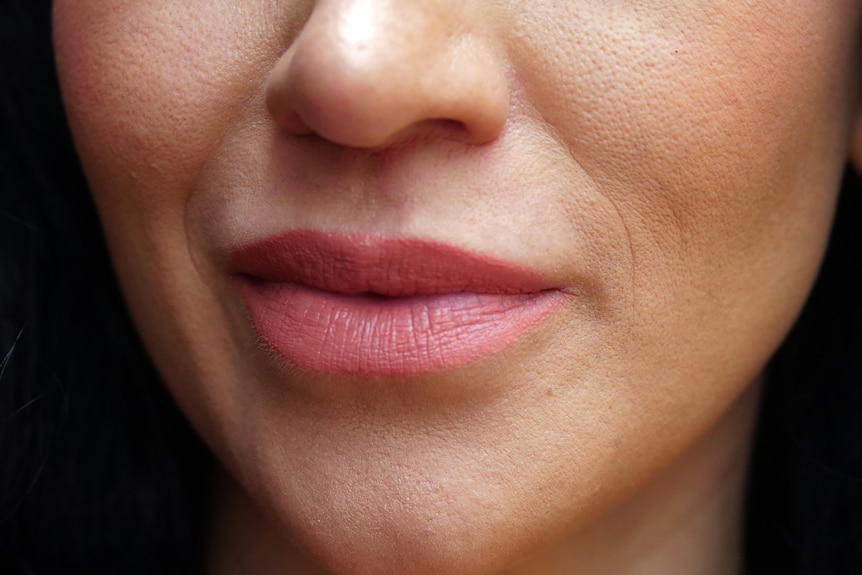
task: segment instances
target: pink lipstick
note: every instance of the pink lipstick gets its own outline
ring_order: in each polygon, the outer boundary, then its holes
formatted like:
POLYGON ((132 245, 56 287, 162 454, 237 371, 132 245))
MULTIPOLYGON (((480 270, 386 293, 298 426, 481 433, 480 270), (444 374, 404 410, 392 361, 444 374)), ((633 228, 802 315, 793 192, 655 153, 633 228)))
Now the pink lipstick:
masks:
POLYGON ((268 238, 232 251, 229 268, 261 340, 286 361, 306 369, 326 373, 372 377, 404 377, 451 369, 502 350, 564 303, 566 296, 534 271, 442 243, 413 238, 394 238, 362 234, 340 234, 300 230, 268 238))

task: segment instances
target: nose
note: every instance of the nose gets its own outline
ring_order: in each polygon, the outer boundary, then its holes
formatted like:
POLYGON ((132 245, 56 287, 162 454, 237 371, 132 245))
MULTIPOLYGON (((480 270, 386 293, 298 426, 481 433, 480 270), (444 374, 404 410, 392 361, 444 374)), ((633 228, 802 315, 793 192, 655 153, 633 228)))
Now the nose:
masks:
POLYGON ((447 138, 478 145, 494 140, 504 127, 509 111, 509 86, 505 54, 487 27, 487 9, 465 0, 319 0, 295 40, 270 71, 266 87, 266 105, 271 116, 284 130, 299 135, 312 133, 346 147, 379 148, 433 133, 445 133, 447 138))

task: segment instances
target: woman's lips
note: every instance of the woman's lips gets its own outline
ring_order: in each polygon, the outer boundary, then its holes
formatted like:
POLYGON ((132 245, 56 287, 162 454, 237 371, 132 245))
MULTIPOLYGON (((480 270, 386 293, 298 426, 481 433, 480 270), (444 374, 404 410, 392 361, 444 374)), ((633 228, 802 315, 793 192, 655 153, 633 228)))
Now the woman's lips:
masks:
POLYGON ((271 237, 231 252, 229 272, 236 281, 256 329, 263 341, 288 362, 319 372, 347 375, 396 377, 418 375, 460 366, 503 349, 559 307, 567 298, 534 271, 442 243, 412 238, 392 238, 360 234, 339 234, 302 230, 271 237))

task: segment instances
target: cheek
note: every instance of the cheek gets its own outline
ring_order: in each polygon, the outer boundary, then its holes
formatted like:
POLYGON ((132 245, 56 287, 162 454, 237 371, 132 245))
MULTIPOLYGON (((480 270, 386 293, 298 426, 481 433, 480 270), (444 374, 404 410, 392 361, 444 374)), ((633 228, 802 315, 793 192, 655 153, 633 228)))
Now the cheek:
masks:
MULTIPOLYGON (((186 231, 187 206, 198 175, 233 117, 256 90, 264 74, 263 62, 276 53, 252 42, 260 22, 252 16, 252 8, 262 10, 262 3, 141 0, 106 0, 97 2, 58 0, 53 3, 54 38, 59 78, 69 123, 98 210, 118 277, 136 324, 158 366, 169 366, 172 381, 193 382, 213 379, 206 366, 208 358, 199 349, 218 349, 219 338, 198 327, 218 324, 211 310, 218 308, 208 280, 193 264, 186 231), (233 28, 249 30, 247 35, 237 34, 233 28)), ((190 386, 173 385, 172 390, 181 396, 187 413, 201 428, 220 429, 190 386)))
POLYGON ((249 96, 258 94, 268 67, 278 56, 281 46, 263 44, 261 27, 284 26, 287 38, 294 27, 279 21, 285 14, 258 14, 272 11, 272 3, 203 2, 199 0, 172 2, 113 0, 98 2, 59 0, 54 3, 54 39, 63 98, 78 150, 109 234, 113 234, 112 223, 119 220, 125 225, 158 225, 167 218, 181 216, 183 205, 204 162, 249 96))
POLYGON ((570 7, 572 14, 560 19, 555 6, 530 13, 531 26, 558 31, 542 38, 523 29, 517 38, 522 82, 543 118, 557 126, 571 156, 594 184, 597 193, 613 204, 628 233, 633 262, 632 285, 645 321, 662 312, 669 331, 679 330, 704 313, 726 324, 755 308, 772 327, 772 346, 793 319, 815 274, 828 232, 854 104, 851 97, 855 46, 849 42, 861 9, 849 1, 827 6, 808 0, 796 3, 687 3, 686 8, 624 6, 611 9, 599 2, 570 7), (788 280, 777 301, 768 286, 788 280), (549 68, 560 82, 541 82, 549 68))

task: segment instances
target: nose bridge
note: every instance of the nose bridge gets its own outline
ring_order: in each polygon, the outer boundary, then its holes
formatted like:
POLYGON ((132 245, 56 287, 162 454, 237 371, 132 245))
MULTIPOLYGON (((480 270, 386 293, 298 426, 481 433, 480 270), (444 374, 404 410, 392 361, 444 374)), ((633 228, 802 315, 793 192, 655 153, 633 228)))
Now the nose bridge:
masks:
POLYGON ((472 143, 491 141, 502 129, 508 113, 508 81, 504 59, 483 27, 478 13, 466 10, 464 0, 320 0, 297 38, 271 71, 267 87, 267 105, 273 118, 288 131, 298 134, 311 132, 342 145, 356 147, 381 147, 421 130, 428 125, 444 123, 451 137, 472 143))

